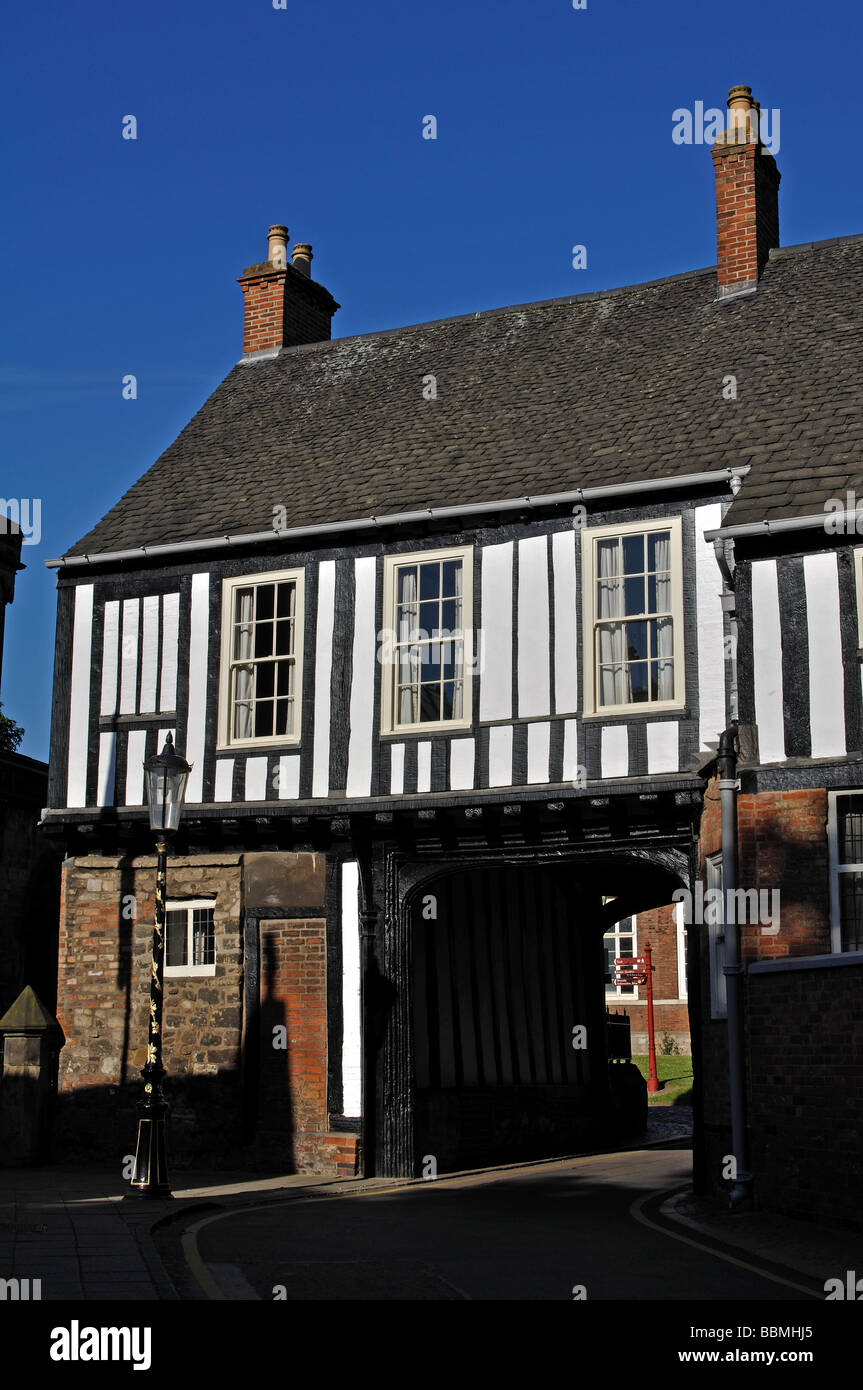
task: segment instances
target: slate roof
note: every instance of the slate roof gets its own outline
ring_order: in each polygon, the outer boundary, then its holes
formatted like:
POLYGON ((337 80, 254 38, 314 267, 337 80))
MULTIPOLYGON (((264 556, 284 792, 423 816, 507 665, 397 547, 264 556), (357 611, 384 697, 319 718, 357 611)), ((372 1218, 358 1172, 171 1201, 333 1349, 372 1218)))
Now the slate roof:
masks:
POLYGON ((309 526, 431 507, 451 506, 753 465, 725 525, 814 513, 826 498, 863 485, 863 383, 860 370, 863 311, 863 235, 774 251, 755 295, 717 303, 715 268, 632 287, 504 309, 282 351, 274 358, 237 364, 160 459, 68 554, 96 553, 269 530, 275 505, 287 507, 287 527, 309 526), (737 400, 722 399, 723 377, 737 377, 737 400), (437 399, 423 400, 423 376, 436 376, 437 399))

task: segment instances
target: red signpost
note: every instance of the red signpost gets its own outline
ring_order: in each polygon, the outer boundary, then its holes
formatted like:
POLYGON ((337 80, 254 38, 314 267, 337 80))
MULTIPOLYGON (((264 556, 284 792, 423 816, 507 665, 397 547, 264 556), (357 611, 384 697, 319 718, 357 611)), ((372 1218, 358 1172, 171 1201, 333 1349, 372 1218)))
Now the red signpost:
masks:
POLYGON ((656 1065, 652 974, 651 951, 650 942, 645 942, 643 957, 623 957, 615 958, 614 984, 619 985, 647 985, 647 993, 649 1072, 647 1087, 649 1093, 656 1093, 660 1090, 656 1065))

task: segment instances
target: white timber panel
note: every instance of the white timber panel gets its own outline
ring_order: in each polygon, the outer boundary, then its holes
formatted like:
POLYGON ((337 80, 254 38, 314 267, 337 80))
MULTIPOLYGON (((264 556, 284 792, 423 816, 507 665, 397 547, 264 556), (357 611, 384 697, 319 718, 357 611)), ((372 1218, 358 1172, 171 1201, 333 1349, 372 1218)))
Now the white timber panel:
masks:
POLYGON ((176 710, 179 636, 179 593, 163 595, 162 620, 162 641, 160 695, 160 708, 163 712, 176 710))
POLYGON ((578 725, 576 720, 566 720, 564 726, 563 769, 563 779, 580 785, 584 782, 578 760, 578 725))
POLYGON ((508 725, 493 726, 489 731, 489 786, 512 786, 513 728, 508 725))
POLYGON ((348 796, 368 797, 371 793, 374 703, 377 667, 376 658, 376 633, 375 616, 376 562, 374 556, 355 559, 355 589, 354 630, 350 708, 350 727, 346 792, 348 796))
POLYGON ((836 554, 819 554, 804 557, 803 564, 806 596, 809 655, 809 679, 811 754, 814 758, 846 754, 846 741, 844 694, 844 670, 842 656, 838 572, 836 554))
POLYGON ((628 726, 624 725, 603 726, 601 733, 601 774, 603 778, 623 778, 628 776, 629 760, 628 726))
POLYGON ((752 627, 754 696, 760 760, 763 764, 785 759, 781 634, 777 571, 775 559, 752 562, 752 627))
POLYGON ((362 1099, 361 1088, 361 1065, 362 1059, 360 1001, 359 885, 358 864, 353 861, 344 861, 341 867, 342 1009, 343 1015, 342 1060, 343 1114, 353 1117, 360 1116, 362 1099))
POLYGON ((472 789, 474 785, 475 743, 473 738, 453 739, 450 745, 450 789, 455 790, 463 790, 472 789))
POLYGON ((677 772, 679 768, 679 738, 678 723, 674 721, 661 721, 646 724, 647 760, 649 774, 668 772, 677 772))
POLYGON ((576 585, 576 556, 575 533, 571 530, 554 534, 552 541, 554 587, 554 709, 557 714, 577 713, 578 707, 577 632, 576 585))
POLYGON ((417 792, 422 793, 430 791, 431 785, 431 742, 422 740, 417 747, 417 792))
POLYGON ((126 714, 137 712, 138 639, 139 635, 140 599, 128 599, 123 601, 120 697, 119 713, 126 714))
POLYGON ((116 712, 117 699, 119 649, 119 601, 110 600, 105 603, 104 617, 100 711, 101 715, 112 715, 116 712))
POLYGON ((704 540, 705 531, 718 529, 722 522, 722 504, 716 503, 695 508, 695 588, 696 592, 699 725, 700 749, 717 745, 720 734, 727 725, 725 694, 725 664, 723 614, 721 598, 722 580, 712 543, 704 540))
POLYGON ((231 802, 233 798, 233 784, 234 758, 224 758, 216 760, 214 801, 219 802, 231 802))
POLYGON ((334 622, 335 561, 322 561, 319 568, 315 665, 312 795, 316 797, 327 797, 329 790, 332 650, 334 622))
POLYGON ((77 585, 75 592, 72 643, 72 665, 70 683, 69 735, 67 769, 67 807, 85 807, 86 799, 92 657, 92 638, 94 585, 77 585))
POLYGON ((139 710, 143 713, 155 712, 156 708, 160 598, 156 596, 148 596, 143 598, 142 609, 142 637, 141 672, 139 710))
POLYGON ((549 779, 550 736, 551 726, 547 722, 528 725, 527 748, 527 780, 529 784, 538 783, 547 783, 549 779))
POLYGON ((549 622, 549 576, 547 539, 544 535, 519 541, 518 619, 518 713, 521 718, 550 714, 550 682, 549 659, 550 645, 549 622))
POLYGON ((100 807, 108 806, 113 804, 115 780, 116 733, 112 732, 100 733, 97 780, 96 805, 100 807))
POLYGON ((210 595, 210 573, 192 575, 191 592, 189 669, 189 684, 186 758, 192 765, 187 791, 187 800, 191 803, 200 803, 202 799, 205 745, 208 651, 210 595))
POLYGON ((278 775, 278 793, 279 799, 298 800, 300 793, 300 755, 284 755, 279 758, 278 775))
POLYGON ((245 766, 245 774, 244 793, 246 801, 267 800, 268 793, 267 782, 268 759, 264 757, 248 757, 245 766))
POLYGON ((130 730, 127 743, 126 785, 125 792, 125 806, 144 805, 144 773, 143 764, 146 753, 146 744, 147 734, 146 730, 130 730))
POLYGON ((390 792, 394 795, 402 795, 404 788, 405 745, 401 743, 390 745, 390 792))
POLYGON ((480 680, 480 719, 484 721, 510 718, 512 714, 512 671, 513 649, 512 614, 513 592, 513 544, 509 542, 483 548, 481 558, 481 637, 477 649, 483 659, 480 680))

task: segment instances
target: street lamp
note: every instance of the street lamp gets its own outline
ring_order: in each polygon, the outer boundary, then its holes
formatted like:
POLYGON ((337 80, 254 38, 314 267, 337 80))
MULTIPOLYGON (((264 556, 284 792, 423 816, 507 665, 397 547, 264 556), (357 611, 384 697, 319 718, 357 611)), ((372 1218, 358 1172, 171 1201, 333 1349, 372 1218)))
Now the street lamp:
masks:
POLYGON ((172 734, 168 733, 162 752, 143 763, 151 829, 156 837, 157 874, 149 1005, 147 1059, 143 1070, 144 1096, 138 1108, 138 1128, 135 1165, 127 1196, 142 1198, 159 1199, 172 1197, 168 1180, 165 1134, 166 1104, 161 1090, 165 1072, 162 1061, 162 1040, 165 908, 168 841, 178 828, 191 765, 174 750, 172 734))

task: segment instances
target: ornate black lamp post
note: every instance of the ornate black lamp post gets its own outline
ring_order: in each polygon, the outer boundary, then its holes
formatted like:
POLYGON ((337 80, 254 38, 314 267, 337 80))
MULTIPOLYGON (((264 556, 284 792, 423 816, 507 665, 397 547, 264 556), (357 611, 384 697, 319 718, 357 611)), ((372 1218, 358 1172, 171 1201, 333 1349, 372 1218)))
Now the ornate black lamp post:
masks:
POLYGON ((134 1171, 127 1196, 162 1200, 171 1196, 168 1179, 165 1136, 166 1104, 161 1090, 165 1072, 162 1061, 162 1032, 166 879, 168 844, 179 825, 190 766, 175 750, 170 732, 161 753, 146 760, 144 766, 150 825, 156 837, 157 877, 149 1005, 147 1060, 143 1069, 144 1097, 138 1108, 138 1131, 134 1171))

